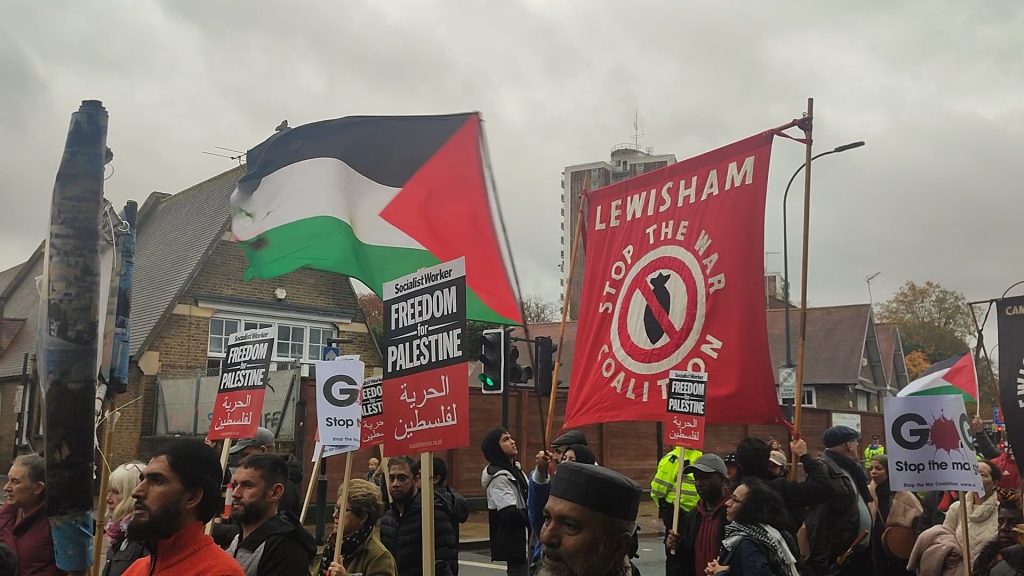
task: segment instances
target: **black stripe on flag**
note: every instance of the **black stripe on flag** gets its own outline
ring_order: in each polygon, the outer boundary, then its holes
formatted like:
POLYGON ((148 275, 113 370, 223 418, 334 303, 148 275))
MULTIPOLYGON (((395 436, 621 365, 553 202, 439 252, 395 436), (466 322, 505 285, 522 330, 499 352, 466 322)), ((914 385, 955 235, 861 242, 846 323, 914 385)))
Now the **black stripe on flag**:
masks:
POLYGON ((355 116, 315 122, 277 133, 247 152, 247 173, 238 183, 248 190, 254 190, 262 178, 290 164, 316 158, 335 158, 344 162, 367 178, 384 185, 401 188, 410 178, 474 113, 426 116, 355 116))

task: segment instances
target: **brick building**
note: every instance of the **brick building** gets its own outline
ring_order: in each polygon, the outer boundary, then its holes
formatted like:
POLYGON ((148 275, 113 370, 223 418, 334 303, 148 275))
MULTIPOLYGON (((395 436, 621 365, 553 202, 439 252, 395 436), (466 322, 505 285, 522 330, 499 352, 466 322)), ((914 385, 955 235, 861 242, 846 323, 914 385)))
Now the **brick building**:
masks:
MULTIPOLYGON (((204 434, 208 424, 208 411, 229 334, 255 327, 276 327, 277 340, 271 384, 280 383, 268 397, 268 402, 280 395, 280 409, 265 414, 263 425, 283 432, 284 439, 294 438, 300 395, 296 382, 310 373, 311 362, 319 358, 327 338, 345 339, 344 352, 360 354, 371 371, 381 371, 380 354, 368 330, 349 279, 343 275, 302 269, 271 280, 244 280, 247 261, 239 245, 230 238, 229 198, 237 181, 244 173, 244 167, 235 168, 173 195, 153 192, 139 209, 132 305, 130 378, 127 393, 118 397, 118 405, 128 403, 116 424, 114 445, 108 458, 112 465, 146 454, 149 440, 166 434, 204 434)), ((39 448, 39 400, 31 373, 39 301, 34 279, 42 273, 42 246, 25 263, 0 273, 0 296, 4 304, 0 334, 0 468, 18 451, 39 448)))

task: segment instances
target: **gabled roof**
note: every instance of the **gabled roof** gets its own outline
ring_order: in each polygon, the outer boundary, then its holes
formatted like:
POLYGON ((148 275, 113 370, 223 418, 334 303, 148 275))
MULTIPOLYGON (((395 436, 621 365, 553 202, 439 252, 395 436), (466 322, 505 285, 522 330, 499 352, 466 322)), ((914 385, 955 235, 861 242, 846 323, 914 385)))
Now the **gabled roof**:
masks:
POLYGON ((156 193, 150 196, 140 210, 132 291, 130 354, 135 355, 148 344, 154 330, 196 273, 204 258, 227 228, 230 214, 230 196, 238 180, 245 172, 244 166, 239 166, 191 187, 172 196, 156 193))
POLYGON ((908 377, 906 371, 905 360, 898 328, 895 324, 888 323, 876 324, 876 334, 887 385, 898 390, 908 383, 908 377))
MULTIPOLYGON (((0 356, 0 378, 8 378, 18 376, 22 373, 24 354, 35 354, 40 295, 34 279, 42 274, 43 266, 43 245, 41 244, 27 261, 11 270, 17 269, 17 273, 6 279, 6 285, 2 293, 7 298, 4 307, 4 332, 10 331, 13 327, 19 326, 13 334, 4 334, 11 340, 0 356)), ((0 277, 6 277, 9 271, 0 273, 0 277)))
MULTIPOLYGON (((812 308, 807 310, 807 334, 805 346, 805 360, 804 383, 809 384, 859 384, 862 360, 865 353, 866 334, 871 316, 869 304, 852 305, 812 308)), ((786 355, 784 310, 768 310, 767 315, 768 336, 775 376, 778 379, 778 369, 786 364, 786 355)), ((793 363, 797 362, 799 338, 799 307, 790 309, 791 348, 793 363)))

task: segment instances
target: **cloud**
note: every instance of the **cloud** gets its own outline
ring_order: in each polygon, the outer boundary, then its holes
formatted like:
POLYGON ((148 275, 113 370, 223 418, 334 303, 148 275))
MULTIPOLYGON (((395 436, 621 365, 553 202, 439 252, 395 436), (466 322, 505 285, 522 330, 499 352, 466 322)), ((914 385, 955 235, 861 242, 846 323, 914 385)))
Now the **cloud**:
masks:
MULTIPOLYGON (((141 201, 152 191, 175 192, 231 167, 231 161, 201 154, 220 146, 242 150, 262 140, 285 117, 292 125, 351 114, 411 114, 480 110, 484 115, 495 177, 524 291, 559 300, 560 176, 563 166, 607 158, 612 145, 628 139, 635 113, 640 115, 646 144, 682 159, 785 122, 802 112, 807 96, 815 96, 817 152, 857 139, 868 146, 814 163, 809 301, 819 305, 867 301, 864 276, 882 270, 872 287, 879 301, 907 280, 936 280, 975 299, 996 296, 1022 274, 1012 255, 1023 239, 1018 221, 1022 174, 1024 66, 1024 8, 1012 0, 976 5, 951 2, 828 4, 807 1, 782 4, 573 1, 556 2, 442 1, 247 3, 172 1, 145 3, 113 0, 102 4, 9 2, 0 29, 0 71, 6 83, 0 98, 0 170, 5 203, 18 209, 0 212, 0 269, 18 263, 37 245, 45 230, 50 192, 70 114, 84 98, 102 98, 111 114, 109 143, 117 155, 106 193, 118 206, 131 197, 141 201)), ((782 186, 804 158, 800 145, 780 139, 775 146, 766 217, 766 252, 781 252, 782 186)), ((798 286, 802 189, 793 189, 789 203, 792 283, 798 286)), ((767 268, 781 269, 781 257, 769 254, 767 268)))

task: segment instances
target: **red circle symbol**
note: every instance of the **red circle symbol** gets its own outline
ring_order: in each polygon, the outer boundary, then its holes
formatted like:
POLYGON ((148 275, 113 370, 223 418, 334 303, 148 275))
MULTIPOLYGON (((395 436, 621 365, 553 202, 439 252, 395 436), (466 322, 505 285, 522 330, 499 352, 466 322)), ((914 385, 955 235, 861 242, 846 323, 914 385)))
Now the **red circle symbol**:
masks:
MULTIPOLYGON (((637 362, 648 364, 659 362, 668 358, 684 344, 695 324, 697 302, 697 298, 687 298, 685 315, 682 326, 675 326, 669 314, 657 299, 649 282, 650 276, 659 271, 668 271, 676 273, 683 282, 687 294, 696 294, 696 282, 685 263, 680 259, 669 256, 659 256, 646 264, 635 274, 629 284, 624 287, 625 292, 618 313, 618 335, 622 351, 637 362), (667 342, 655 348, 646 348, 639 345, 632 339, 628 326, 631 295, 635 292, 639 292, 658 323, 668 338, 667 342)), ((673 301, 672 306, 679 306, 678 302, 673 301)))

